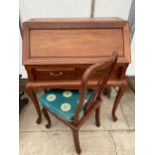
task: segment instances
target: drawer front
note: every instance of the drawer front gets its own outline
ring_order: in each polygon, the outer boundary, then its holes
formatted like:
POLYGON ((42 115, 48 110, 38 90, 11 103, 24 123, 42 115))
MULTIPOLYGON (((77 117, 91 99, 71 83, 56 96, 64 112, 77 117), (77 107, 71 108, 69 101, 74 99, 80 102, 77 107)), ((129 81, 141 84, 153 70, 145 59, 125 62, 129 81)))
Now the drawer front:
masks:
MULTIPOLYGON (((108 74, 108 71, 107 70, 103 70, 103 72, 101 69, 100 71, 96 71, 92 74, 91 75, 89 78, 91 80, 97 80, 101 78, 99 77, 104 77, 105 75, 105 78, 108 74)), ((119 68, 116 67, 112 73, 110 77, 110 79, 118 79, 119 77, 119 68)), ((80 68, 80 75, 82 76, 86 69, 87 68, 80 68)))
POLYGON ((75 68, 61 68, 63 69, 55 68, 56 69, 52 68, 54 69, 46 68, 37 68, 33 70, 33 74, 36 81, 42 81, 57 80, 61 80, 61 81, 65 80, 69 80, 69 79, 73 80, 75 77, 75 68))

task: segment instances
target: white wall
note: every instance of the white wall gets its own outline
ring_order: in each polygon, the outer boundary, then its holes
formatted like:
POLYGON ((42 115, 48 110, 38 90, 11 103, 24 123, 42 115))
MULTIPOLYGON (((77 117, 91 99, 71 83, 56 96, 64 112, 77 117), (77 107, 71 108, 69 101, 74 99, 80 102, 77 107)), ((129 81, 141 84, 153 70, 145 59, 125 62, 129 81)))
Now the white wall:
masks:
POLYGON ((129 12, 132 0, 96 0, 95 11, 95 12, 94 16, 97 17, 120 17, 124 19, 128 19, 129 12))
POLYGON ((86 17, 90 17, 91 4, 91 0, 86 0, 82 1, 78 0, 20 0, 20 10, 22 17, 22 21, 24 21, 30 18, 73 18, 86 17))
MULTIPOLYGON (((86 0, 82 1, 78 0, 29 0, 20 0, 20 11, 22 23, 30 18, 89 18, 91 13, 91 0, 86 0)), ((129 12, 132 0, 96 0, 95 10, 94 13, 94 17, 120 17, 127 20, 129 12)), ((20 61, 19 71, 22 75, 25 79, 27 76, 26 72, 23 66, 22 65, 22 52, 21 37, 20 39, 20 47, 19 51, 20 61)), ((129 67, 127 73, 129 75, 133 75, 135 74, 134 69, 134 40, 131 46, 132 56, 132 63, 129 67)))

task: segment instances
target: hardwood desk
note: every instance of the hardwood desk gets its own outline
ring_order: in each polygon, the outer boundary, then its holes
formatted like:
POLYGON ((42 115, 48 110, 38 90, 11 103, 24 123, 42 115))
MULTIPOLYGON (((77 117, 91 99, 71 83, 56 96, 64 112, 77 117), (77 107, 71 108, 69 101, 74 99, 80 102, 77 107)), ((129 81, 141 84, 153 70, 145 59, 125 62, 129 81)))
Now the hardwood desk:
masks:
MULTIPOLYGON (((119 18, 99 18, 97 19, 33 19, 26 21, 23 25, 23 63, 27 71, 28 77, 28 81, 26 87, 27 92, 31 98, 35 106, 38 116, 37 123, 40 123, 42 116, 39 104, 36 96, 34 90, 38 88, 44 89, 53 88, 79 88, 82 75, 86 68, 90 65, 106 58, 111 55, 113 51, 117 51, 119 56, 117 64, 108 82, 107 87, 118 86, 119 90, 114 103, 112 111, 112 117, 115 122, 117 119, 115 113, 120 100, 127 86, 126 78, 125 73, 129 63, 130 63, 130 51, 129 28, 128 22, 123 20, 119 18)), ((93 87, 95 86, 100 73, 96 72, 91 78, 89 82, 89 87, 93 87)))

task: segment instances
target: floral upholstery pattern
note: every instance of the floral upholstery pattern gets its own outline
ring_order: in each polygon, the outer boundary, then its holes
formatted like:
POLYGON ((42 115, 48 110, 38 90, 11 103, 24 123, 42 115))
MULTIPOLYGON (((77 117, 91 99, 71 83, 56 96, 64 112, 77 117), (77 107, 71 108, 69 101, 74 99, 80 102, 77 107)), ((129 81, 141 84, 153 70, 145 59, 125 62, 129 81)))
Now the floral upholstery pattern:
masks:
MULTIPOLYGON (((70 122, 72 122, 73 119, 76 111, 77 106, 79 102, 80 94, 78 90, 67 90, 57 89, 53 89, 44 93, 44 95, 39 98, 41 105, 47 108, 52 112, 58 115, 64 119, 70 122)), ((89 89, 91 90, 87 90, 87 92, 85 96, 85 100, 83 108, 80 114, 80 116, 81 118, 84 114, 84 109, 85 105, 87 102, 89 98, 93 92, 93 90, 89 89)))

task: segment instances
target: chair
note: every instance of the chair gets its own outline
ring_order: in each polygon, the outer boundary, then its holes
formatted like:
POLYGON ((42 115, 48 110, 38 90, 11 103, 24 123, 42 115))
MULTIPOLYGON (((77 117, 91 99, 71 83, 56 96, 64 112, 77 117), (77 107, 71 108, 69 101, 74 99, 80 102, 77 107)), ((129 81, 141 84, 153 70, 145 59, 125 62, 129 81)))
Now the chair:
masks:
POLYGON ((117 61, 118 56, 116 52, 115 52, 105 61, 99 62, 95 64, 94 64, 87 68, 83 75, 81 83, 81 87, 79 91, 77 90, 68 90, 56 89, 50 90, 45 92, 44 95, 39 98, 41 104, 43 108, 42 109, 43 114, 46 119, 48 123, 45 128, 50 128, 51 124, 51 122, 50 118, 48 114, 49 113, 53 114, 57 119, 61 121, 69 127, 71 128, 73 134, 73 138, 76 151, 79 155, 81 152, 79 140, 79 130, 82 125, 86 122, 91 115, 95 112, 96 126, 99 127, 100 125, 100 105, 102 100, 101 99, 102 93, 104 89, 112 71, 117 61), (98 72, 98 71, 102 71, 101 77, 97 84, 96 89, 92 90, 87 89, 88 78, 89 79, 93 73, 98 72))

